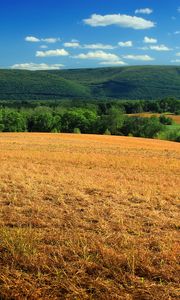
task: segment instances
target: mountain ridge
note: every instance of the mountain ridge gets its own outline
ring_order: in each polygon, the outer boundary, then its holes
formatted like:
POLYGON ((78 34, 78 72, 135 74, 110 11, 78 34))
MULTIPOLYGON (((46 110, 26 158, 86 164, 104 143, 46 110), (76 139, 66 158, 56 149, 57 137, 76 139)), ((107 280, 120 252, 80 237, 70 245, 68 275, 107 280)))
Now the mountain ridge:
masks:
POLYGON ((97 99, 123 99, 132 100, 141 99, 145 100, 158 99, 166 97, 173 97, 180 98, 180 66, 127 66, 123 67, 91 68, 59 70, 35 71, 0 69, 0 100, 30 100, 71 99, 82 99, 86 100, 97 99))

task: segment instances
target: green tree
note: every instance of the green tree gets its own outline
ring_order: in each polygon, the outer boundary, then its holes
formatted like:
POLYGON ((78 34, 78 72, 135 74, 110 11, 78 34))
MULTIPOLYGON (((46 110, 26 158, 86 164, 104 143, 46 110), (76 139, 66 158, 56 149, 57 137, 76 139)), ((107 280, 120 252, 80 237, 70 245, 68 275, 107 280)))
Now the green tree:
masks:
POLYGON ((67 111, 63 114, 62 119, 62 128, 63 132, 73 132, 74 128, 79 128, 82 133, 92 133, 94 129, 94 125, 96 121, 97 117, 96 112, 88 110, 78 109, 74 109, 67 111))
POLYGON ((173 120, 171 118, 164 115, 160 115, 159 119, 160 123, 164 124, 165 125, 172 125, 173 124, 173 120))
POLYGON ((3 131, 6 132, 21 132, 26 131, 27 127, 26 120, 23 114, 18 112, 14 110, 5 109, 2 114, 3 127, 3 131))
POLYGON ((132 134, 133 136, 140 137, 154 138, 157 134, 158 133, 164 129, 164 126, 159 122, 159 118, 153 116, 150 118, 146 118, 138 117, 132 116, 134 117, 127 117, 122 128, 122 133, 127 136, 127 135, 132 134))
POLYGON ((3 114, 1 110, 0 113, 0 132, 2 132, 4 128, 3 118, 3 114))
POLYGON ((28 120, 28 131, 33 132, 51 132, 53 128, 54 124, 54 119, 51 110, 45 107, 38 107, 40 108, 36 108, 30 116, 28 120))
POLYGON ((106 130, 108 128, 112 135, 117 135, 121 134, 121 129, 123 125, 125 117, 122 111, 122 110, 113 107, 109 110, 108 115, 103 115, 97 120, 97 124, 98 132, 100 133, 104 133, 106 130))

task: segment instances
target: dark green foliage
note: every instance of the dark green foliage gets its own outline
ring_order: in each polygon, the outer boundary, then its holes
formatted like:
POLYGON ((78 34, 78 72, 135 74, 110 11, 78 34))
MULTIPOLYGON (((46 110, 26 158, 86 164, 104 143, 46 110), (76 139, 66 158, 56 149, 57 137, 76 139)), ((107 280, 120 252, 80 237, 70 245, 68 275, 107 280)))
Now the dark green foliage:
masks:
MULTIPOLYGON (((173 97, 180 98, 180 67, 172 66, 133 66, 129 67, 119 67, 109 68, 87 69, 67 70, 51 71, 34 71, 36 72, 19 70, 0 70, 0 100, 22 100, 33 99, 37 100, 50 99, 85 99, 83 100, 94 99, 129 99, 133 100, 138 99, 161 99, 167 97, 173 97)), ((169 102, 168 107, 164 105, 163 113, 169 107, 171 110, 171 103, 169 102)), ((137 113, 141 111, 141 106, 135 109, 137 113)))
POLYGON ((125 120, 123 125, 121 129, 122 133, 127 136, 127 135, 131 135, 136 137, 140 137, 155 138, 158 133, 159 132, 163 130, 164 126, 160 123, 159 118, 155 117, 147 118, 137 117, 133 116, 135 117, 127 117, 125 120))
POLYGON ((53 118, 51 111, 47 108, 40 107, 40 108, 35 109, 28 119, 28 131, 33 132, 51 132, 54 128, 54 124, 55 120, 53 118))
POLYGON ((1 133, 4 129, 4 125, 3 114, 1 110, 0 113, 0 131, 1 133))
POLYGON ((77 82, 70 81, 63 78, 54 74, 50 74, 45 71, 37 71, 37 72, 17 70, 0 70, 0 99, 11 100, 15 100, 38 99, 50 99, 73 98, 89 98, 89 89, 77 82))
POLYGON ((180 98, 180 67, 168 66, 131 66, 129 67, 119 67, 109 68, 89 69, 66 70, 56 71, 51 71, 51 73, 61 76, 66 79, 75 81, 80 83, 90 88, 92 97, 99 99, 111 98, 116 99, 159 99, 167 97, 172 97, 180 98))
POLYGON ((73 132, 74 128, 79 128, 82 133, 93 133, 96 120, 97 117, 95 112, 89 110, 83 109, 73 109, 75 110, 70 110, 65 112, 62 117, 62 131, 65 132, 73 132))
POLYGON ((173 120, 171 118, 164 115, 160 115, 159 119, 162 124, 167 125, 172 125, 173 124, 173 120))
POLYGON ((123 124, 125 116, 124 115, 122 111, 114 107, 112 107, 109 111, 107 115, 102 115, 98 120, 97 118, 97 123, 96 127, 99 133, 103 133, 108 129, 113 135, 117 135, 121 134, 121 128, 123 124))
POLYGON ((9 110, 3 110, 1 113, 1 132, 2 130, 5 132, 21 132, 26 131, 27 127, 26 119, 25 118, 23 114, 13 110, 9 110))

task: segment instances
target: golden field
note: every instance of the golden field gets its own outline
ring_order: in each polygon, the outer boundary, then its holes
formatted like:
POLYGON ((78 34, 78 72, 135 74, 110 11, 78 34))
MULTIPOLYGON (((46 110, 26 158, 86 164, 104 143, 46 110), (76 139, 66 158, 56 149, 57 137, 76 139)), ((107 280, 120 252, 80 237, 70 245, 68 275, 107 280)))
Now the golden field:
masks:
POLYGON ((159 300, 179 299, 180 295, 179 283, 180 273, 179 261, 180 249, 179 239, 180 223, 179 209, 180 201, 180 144, 172 142, 126 137, 62 134, 0 133, 0 299, 56 299, 86 299, 159 300))
MULTIPOLYGON (((147 118, 154 116, 159 117, 161 117, 159 116, 163 114, 155 113, 148 113, 144 112, 146 113, 141 113, 129 114, 129 116, 136 116, 145 117, 149 117, 147 118)), ((166 114, 165 115, 165 116, 171 118, 176 124, 180 124, 180 115, 166 114)))

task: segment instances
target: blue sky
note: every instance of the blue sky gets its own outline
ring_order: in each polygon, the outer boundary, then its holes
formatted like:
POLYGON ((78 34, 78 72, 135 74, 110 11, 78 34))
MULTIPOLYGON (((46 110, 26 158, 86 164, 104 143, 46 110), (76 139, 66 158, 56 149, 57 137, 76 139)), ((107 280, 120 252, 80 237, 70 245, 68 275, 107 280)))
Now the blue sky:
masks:
POLYGON ((152 64, 157 65, 180 65, 180 0, 173 0, 169 1, 159 0, 35 0, 26 1, 18 0, 0 0, 0 34, 1 38, 0 51, 0 68, 24 69, 37 70, 50 69, 94 67, 138 65, 148 65, 152 64))

